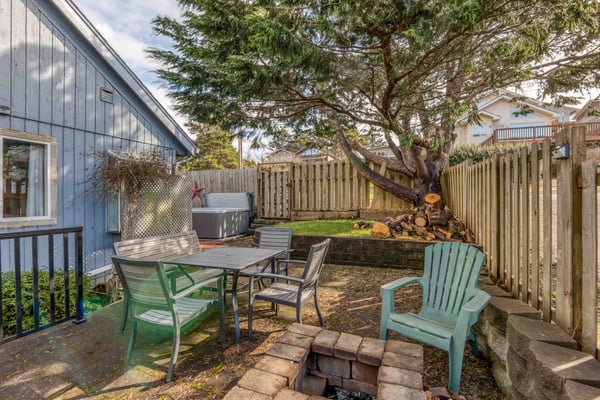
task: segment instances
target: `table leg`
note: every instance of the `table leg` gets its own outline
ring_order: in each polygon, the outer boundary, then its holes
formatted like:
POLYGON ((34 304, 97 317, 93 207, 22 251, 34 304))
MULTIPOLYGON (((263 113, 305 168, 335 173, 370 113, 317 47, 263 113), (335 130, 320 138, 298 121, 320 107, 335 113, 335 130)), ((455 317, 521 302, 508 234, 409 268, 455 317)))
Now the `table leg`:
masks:
POLYGON ((232 296, 232 305, 234 316, 235 342, 240 344, 240 326, 238 306, 237 295, 237 291, 238 271, 234 271, 232 275, 232 286, 231 290, 232 296))

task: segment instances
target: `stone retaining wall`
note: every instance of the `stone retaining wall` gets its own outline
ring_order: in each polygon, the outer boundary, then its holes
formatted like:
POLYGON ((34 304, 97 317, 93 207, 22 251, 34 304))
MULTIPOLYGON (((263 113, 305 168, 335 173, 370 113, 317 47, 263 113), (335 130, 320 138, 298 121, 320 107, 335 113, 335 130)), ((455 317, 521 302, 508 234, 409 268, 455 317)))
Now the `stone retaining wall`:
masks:
MULTIPOLYGON (((424 248, 434 242, 394 239, 357 238, 328 236, 305 235, 293 235, 292 242, 293 252, 290 256, 295 259, 306 259, 310 246, 328 238, 332 239, 325 263, 341 265, 350 265, 382 267, 423 269, 424 255, 424 248)), ((258 231, 256 231, 254 241, 258 243, 258 231)))
POLYGON ((492 372, 499 387, 509 399, 519 400, 524 399, 547 400, 577 400, 600 399, 600 363, 589 354, 578 351, 578 344, 559 327, 541 320, 541 313, 523 302, 512 298, 510 294, 493 285, 481 285, 481 288, 492 296, 492 300, 482 313, 474 331, 478 346, 483 355, 492 362, 492 372))

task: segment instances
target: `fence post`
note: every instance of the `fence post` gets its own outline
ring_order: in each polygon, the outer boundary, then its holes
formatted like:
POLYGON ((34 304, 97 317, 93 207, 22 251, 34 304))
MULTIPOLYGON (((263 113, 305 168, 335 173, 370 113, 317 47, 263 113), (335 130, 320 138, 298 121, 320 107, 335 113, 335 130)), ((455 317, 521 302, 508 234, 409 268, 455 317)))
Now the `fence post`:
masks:
POLYGON ((76 265, 74 267, 76 283, 76 316, 74 322, 76 325, 87 321, 85 314, 83 300, 84 302, 83 283, 83 233, 81 229, 75 232, 76 243, 75 248, 76 253, 75 256, 75 261, 76 265))
POLYGON ((581 335, 582 313, 582 211, 582 191, 578 184, 578 179, 581 179, 581 169, 582 163, 585 159, 585 129, 567 127, 557 133, 556 142, 557 147, 568 143, 570 147, 570 158, 559 159, 557 163, 558 168, 557 183, 557 205, 558 215, 557 228, 558 236, 557 240, 558 256, 556 311, 556 323, 571 334, 576 340, 580 341, 581 335))
POLYGON ((583 255, 582 278, 582 338, 581 342, 583 351, 588 353, 595 357, 598 345, 597 304, 598 261, 597 220, 598 215, 597 200, 597 160, 591 160, 584 162, 582 168, 583 180, 582 209, 586 216, 582 222, 582 243, 584 247, 583 255))

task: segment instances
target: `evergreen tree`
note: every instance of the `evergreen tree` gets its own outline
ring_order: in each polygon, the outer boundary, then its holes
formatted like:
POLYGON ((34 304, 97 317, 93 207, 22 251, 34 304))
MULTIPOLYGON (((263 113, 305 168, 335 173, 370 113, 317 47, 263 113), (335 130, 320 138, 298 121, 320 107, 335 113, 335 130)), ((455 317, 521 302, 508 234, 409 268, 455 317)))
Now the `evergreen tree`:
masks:
POLYGON ((233 138, 232 134, 216 127, 204 127, 194 124, 191 128, 191 132, 196 134, 195 143, 199 150, 199 152, 180 166, 180 170, 185 171, 220 169, 234 169, 238 168, 238 156, 236 151, 232 144, 233 138))
POLYGON ((358 172, 379 187, 417 205, 428 192, 441 193, 440 177, 455 139, 454 126, 460 116, 468 112, 470 121, 478 121, 477 97, 496 88, 517 88, 524 83, 537 83, 541 97, 553 96, 554 107, 574 101, 562 93, 599 86, 599 2, 586 0, 358 0, 349 1, 303 0, 179 0, 184 12, 180 21, 164 17, 154 19, 155 33, 171 38, 175 46, 171 52, 152 48, 150 55, 165 67, 157 72, 168 84, 178 110, 193 119, 235 131, 242 126, 276 136, 283 130, 335 138, 358 172), (353 131, 384 137, 396 157, 387 160, 369 151, 348 133, 353 131), (395 183, 368 167, 385 161, 388 169, 404 174, 414 182, 410 187, 395 183))

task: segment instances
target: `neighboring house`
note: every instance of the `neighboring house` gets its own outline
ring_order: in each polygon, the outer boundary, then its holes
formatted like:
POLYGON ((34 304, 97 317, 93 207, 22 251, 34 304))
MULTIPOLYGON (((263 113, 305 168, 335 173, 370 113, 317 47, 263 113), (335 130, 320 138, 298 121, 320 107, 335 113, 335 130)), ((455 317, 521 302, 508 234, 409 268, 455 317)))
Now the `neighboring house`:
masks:
MULTIPOLYGON (((90 180, 95 168, 96 155, 109 150, 116 152, 156 152, 174 164, 178 155, 193 155, 197 150, 192 141, 96 30, 71 0, 0 0, 0 126, 0 159, 3 171, 3 195, 1 203, 0 233, 42 230, 83 226, 83 248, 84 270, 90 272, 109 264, 113 241, 119 240, 118 232, 109 232, 111 224, 107 219, 107 204, 93 189, 90 180)), ((3 263, 7 252, 2 252, 3 263)))
POLYGON ((600 122, 600 98, 598 98, 593 100, 589 100, 582 108, 572 115, 573 121, 577 123, 595 123, 600 122))
POLYGON ((265 156, 262 162, 264 164, 272 164, 287 163, 307 161, 329 161, 333 159, 320 149, 312 147, 307 147, 295 153, 287 150, 277 150, 265 156))
POLYGON ((369 148, 369 151, 379 156, 390 157, 395 157, 394 153, 393 152, 389 146, 377 146, 379 147, 375 147, 369 148))
POLYGON ((539 126, 553 125, 570 121, 570 113, 572 109, 567 108, 555 109, 547 107, 541 102, 530 98, 525 98, 515 93, 505 90, 496 90, 479 99, 477 106, 481 120, 481 124, 469 124, 466 114, 458 119, 455 131, 457 135, 455 145, 472 144, 480 144, 490 137, 495 129, 506 128, 523 128, 539 126), (523 110, 529 111, 525 114, 523 110))
POLYGON ((299 159, 303 161, 329 161, 333 159, 330 156, 320 149, 313 147, 307 147, 297 152, 296 154, 299 159))
POLYGON ((273 164, 284 163, 295 162, 300 161, 296 153, 286 150, 281 149, 273 152, 263 157, 262 164, 273 164))

